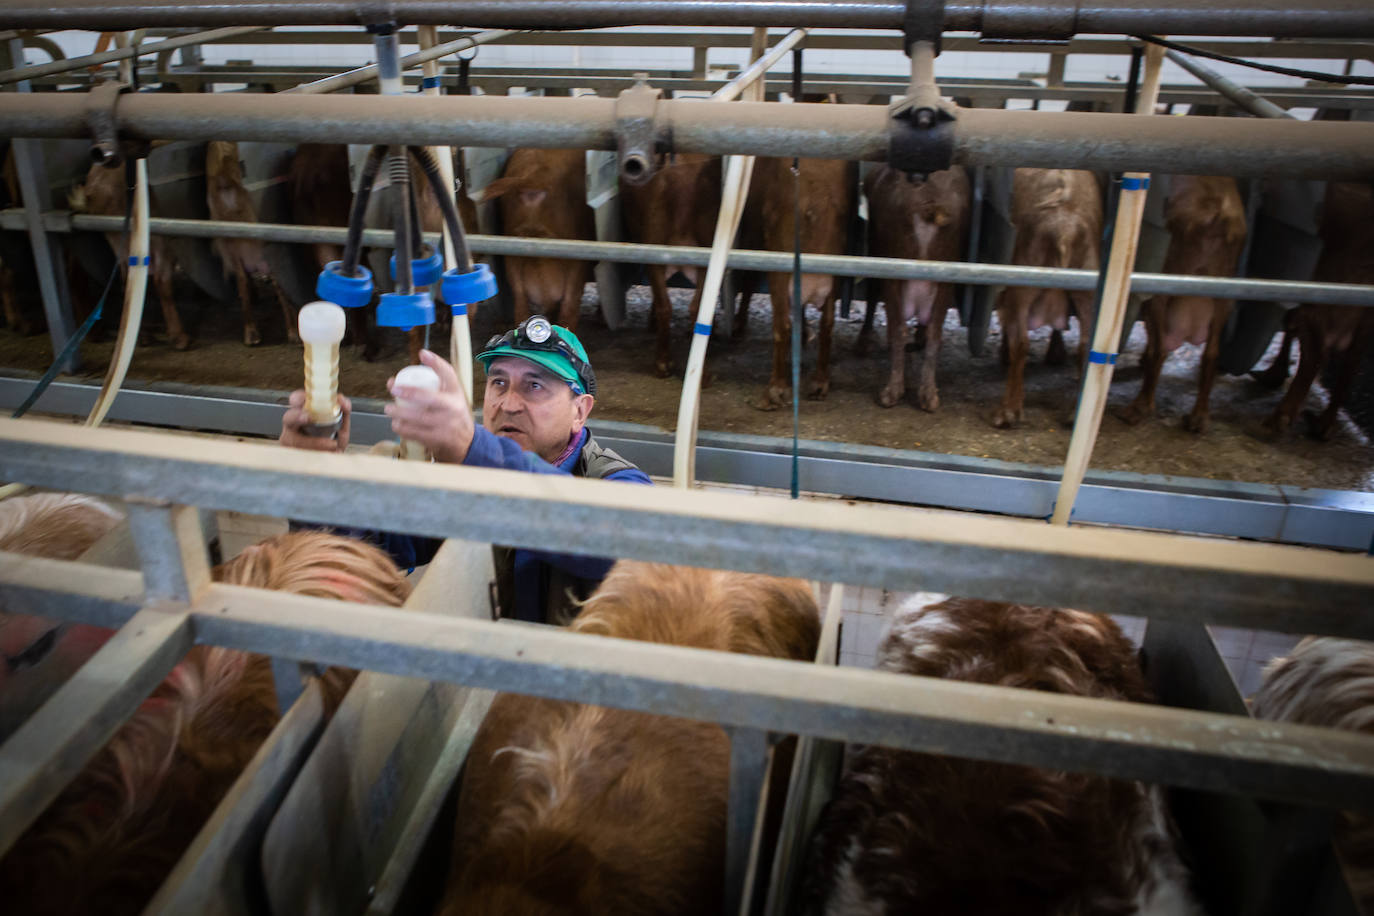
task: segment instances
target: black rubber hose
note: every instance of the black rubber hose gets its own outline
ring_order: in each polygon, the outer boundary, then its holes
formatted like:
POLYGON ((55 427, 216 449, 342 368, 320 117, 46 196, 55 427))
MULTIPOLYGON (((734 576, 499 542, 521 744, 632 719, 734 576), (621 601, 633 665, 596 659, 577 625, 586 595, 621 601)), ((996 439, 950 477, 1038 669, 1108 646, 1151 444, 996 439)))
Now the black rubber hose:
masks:
POLYGON ((420 164, 438 200, 453 246, 457 266, 460 272, 467 273, 474 269, 463 229, 454 200, 453 188, 444 188, 444 182, 440 172, 438 162, 431 148, 414 146, 409 148, 420 164))
POLYGON ((362 249, 362 234, 364 226, 364 219, 373 184, 387 147, 378 145, 372 147, 363 165, 353 199, 349 217, 348 232, 342 259, 341 272, 343 276, 351 278, 356 276, 362 249))
POLYGON ((388 154, 388 167, 392 197, 395 206, 394 225, 396 271, 396 292, 406 295, 414 293, 411 234, 411 202, 409 164, 405 148, 400 146, 392 146, 388 154))
POLYGON ((409 208, 410 212, 410 230, 411 246, 417 257, 425 257, 426 246, 423 235, 421 223, 419 195, 417 187, 412 181, 408 186, 410 204, 409 208))

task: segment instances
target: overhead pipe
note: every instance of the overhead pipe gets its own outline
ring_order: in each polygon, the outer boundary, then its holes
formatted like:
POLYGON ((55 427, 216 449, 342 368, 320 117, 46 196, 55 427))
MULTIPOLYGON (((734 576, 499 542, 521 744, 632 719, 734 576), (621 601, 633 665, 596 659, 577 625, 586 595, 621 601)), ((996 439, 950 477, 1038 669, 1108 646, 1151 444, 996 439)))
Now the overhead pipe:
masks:
POLYGON ((1222 75, 1194 58, 1169 48, 1165 54, 1167 58, 1242 109, 1258 117, 1284 119, 1296 119, 1288 111, 1239 84, 1222 75))
POLYGON ((93 66, 176 50, 180 48, 211 43, 224 39, 264 31, 265 27, 253 26, 216 29, 168 39, 154 44, 142 44, 71 58, 59 59, 43 64, 0 72, 0 85, 29 79, 33 79, 93 66))
MULTIPOLYGON (((404 24, 439 25, 457 22, 480 28, 579 29, 646 25, 903 29, 909 6, 900 0, 697 0, 391 0, 383 5, 350 0, 159 0, 69 0, 8 0, 0 14, 0 28, 76 28, 110 30, 144 27, 207 27, 225 25, 359 25, 373 8, 385 9, 384 15, 404 24)), ((1060 40, 1086 33, 1129 34, 1155 33, 1298 38, 1374 38, 1374 7, 1365 0, 1326 0, 1318 7, 1295 11, 1292 0, 1202 0, 1184 5, 1171 0, 1059 0, 1053 3, 998 0, 942 0, 943 31, 972 31, 997 39, 1060 40)), ((919 8, 936 6, 928 2, 912 4, 919 8)))
MULTIPOLYGON (((1374 123, 1221 118, 1160 118, 1148 125, 1127 114, 962 109, 953 125, 954 161, 968 166, 985 165, 1343 180, 1374 179, 1374 123)), ((147 93, 123 96, 119 104, 120 129, 129 137, 167 140, 216 138, 251 141, 615 149, 615 99, 475 96, 412 97, 403 106, 380 96, 310 97, 296 95, 147 93)), ((886 107, 862 105, 807 106, 741 101, 725 105, 704 105, 698 100, 660 100, 661 146, 682 152, 886 161, 890 121, 886 107)), ((10 94, 0 95, 0 135, 23 137, 85 137, 86 96, 81 93, 10 94)))

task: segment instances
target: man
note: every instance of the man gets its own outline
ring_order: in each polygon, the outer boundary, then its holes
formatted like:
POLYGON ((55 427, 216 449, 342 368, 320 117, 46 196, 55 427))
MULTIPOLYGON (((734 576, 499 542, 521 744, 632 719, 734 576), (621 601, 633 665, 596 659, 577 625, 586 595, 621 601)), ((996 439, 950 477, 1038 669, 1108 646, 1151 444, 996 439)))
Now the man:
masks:
MULTIPOLYGON (((390 403, 385 410, 398 437, 422 443, 437 462, 650 484, 648 476, 614 452, 597 445, 585 424, 595 402, 596 380, 586 352, 576 335, 535 315, 510 332, 492 338, 476 358, 487 372, 482 424, 477 426, 452 365, 428 350, 420 351, 421 362, 437 372, 441 389, 432 392, 396 386, 394 377, 387 382, 390 393, 405 404, 390 403)), ((564 622, 575 610, 575 601, 585 599, 609 570, 613 560, 569 554, 496 547, 498 595, 503 615, 534 622, 564 622)), ((309 437, 300 428, 310 421, 304 409, 304 390, 292 393, 279 441, 288 446, 342 452, 348 441, 350 402, 340 395, 343 418, 337 439, 309 437)), ((428 563, 440 544, 434 539, 382 532, 353 532, 379 544, 404 568, 428 563)))

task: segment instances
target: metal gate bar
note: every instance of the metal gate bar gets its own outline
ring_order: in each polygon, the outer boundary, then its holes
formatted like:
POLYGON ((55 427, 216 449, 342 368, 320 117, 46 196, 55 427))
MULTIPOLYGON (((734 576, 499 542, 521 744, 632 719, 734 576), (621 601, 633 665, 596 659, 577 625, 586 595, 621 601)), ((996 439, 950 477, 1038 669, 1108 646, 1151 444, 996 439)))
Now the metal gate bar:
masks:
MULTIPOLYGON (((729 3, 682 0, 394 0, 382 5, 356 0, 238 0, 231 4, 209 0, 67 0, 57 5, 41 0, 8 0, 0 9, 0 28, 80 28, 110 30, 159 26, 204 27, 216 25, 361 25, 386 17, 406 24, 447 25, 459 22, 471 27, 575 29, 641 25, 771 26, 901 30, 908 4, 897 0, 733 0, 729 3)), ((977 31, 990 38, 1065 39, 1077 33, 1220 35, 1329 38, 1374 37, 1374 11, 1365 0, 1328 0, 1295 16, 1291 0, 1196 0, 1185 7, 1169 0, 1095 0, 1091 3, 1000 4, 977 0, 943 0, 943 28, 947 31, 977 31)))
POLYGON ((232 443, 129 430, 94 430, 41 421, 3 420, 0 424, 0 478, 59 489, 172 502, 313 521, 536 548, 864 584, 899 590, 935 590, 981 598, 1292 632, 1374 638, 1374 558, 1291 547, 1124 530, 1050 527, 1036 521, 856 504, 799 502, 773 497, 660 489, 648 503, 640 492, 610 482, 541 477, 535 489, 524 475, 481 468, 392 461, 362 454, 322 461, 317 455, 266 444, 232 443))
MULTIPOLYGON (((148 93, 122 96, 117 109, 122 132, 129 136, 156 139, 215 139, 298 142, 603 149, 616 149, 615 99, 484 96, 310 96, 233 93, 190 95, 148 93)), ((952 125, 955 162, 967 165, 1000 165, 1360 181, 1374 175, 1374 122, 1307 122, 1209 117, 1154 119, 1147 129, 1131 114, 961 109, 952 125)), ((659 100, 655 110, 661 127, 654 143, 661 148, 687 152, 886 161, 890 120, 886 107, 865 105, 804 105, 738 101, 728 106, 705 105, 696 99, 659 100)), ((0 96, 0 134, 21 137, 85 137, 87 97, 83 92, 0 96)))

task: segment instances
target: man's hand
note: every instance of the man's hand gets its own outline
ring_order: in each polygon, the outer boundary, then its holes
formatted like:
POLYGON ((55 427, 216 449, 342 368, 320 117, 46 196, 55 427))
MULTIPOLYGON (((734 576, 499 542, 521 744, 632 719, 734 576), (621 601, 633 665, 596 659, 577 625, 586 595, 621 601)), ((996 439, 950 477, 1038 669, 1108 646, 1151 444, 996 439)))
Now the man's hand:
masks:
POLYGON ((395 387, 395 377, 388 379, 387 386, 393 397, 406 404, 392 403, 385 406, 385 414, 392 419, 392 430, 402 438, 420 443, 428 449, 436 462, 461 463, 468 453, 475 431, 475 421, 454 368, 445 360, 428 350, 420 350, 420 362, 435 371, 440 381, 440 390, 436 392, 406 387, 395 387))
POLYGON ((349 440, 351 409, 351 401, 342 395, 338 395, 338 403, 343 414, 337 436, 333 438, 307 435, 301 428, 313 422, 305 409, 306 393, 303 389, 298 389, 290 394, 288 410, 284 413, 279 441, 286 446, 310 450, 343 452, 346 448, 349 440))

